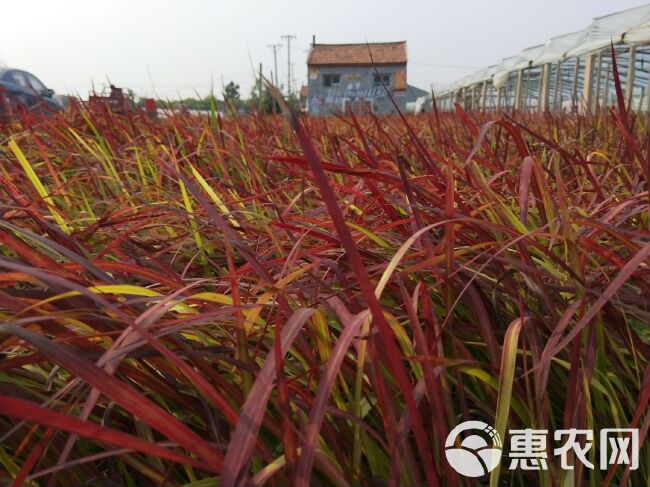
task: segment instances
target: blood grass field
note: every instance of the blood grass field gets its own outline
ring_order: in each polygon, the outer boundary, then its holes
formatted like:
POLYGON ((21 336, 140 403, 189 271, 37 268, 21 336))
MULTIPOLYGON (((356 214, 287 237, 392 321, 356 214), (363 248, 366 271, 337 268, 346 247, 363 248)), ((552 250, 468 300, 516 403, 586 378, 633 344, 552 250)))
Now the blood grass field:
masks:
MULTIPOLYGON (((645 441, 650 423, 650 334, 649 129, 645 116, 617 108, 588 116, 442 113, 386 118, 345 116, 293 122, 279 116, 201 117, 179 114, 153 121, 138 113, 123 115, 75 106, 48 119, 31 113, 1 127, 0 150, 0 483, 20 486, 405 485, 549 485, 648 485, 650 453, 645 441), (509 470, 505 452, 501 467, 479 481, 460 477, 445 460, 444 441, 451 428, 468 419, 486 421, 505 438, 510 429, 565 429, 640 428, 639 468, 561 470, 550 445, 547 471, 509 470)), ((594 448, 587 456, 598 465, 594 448)))

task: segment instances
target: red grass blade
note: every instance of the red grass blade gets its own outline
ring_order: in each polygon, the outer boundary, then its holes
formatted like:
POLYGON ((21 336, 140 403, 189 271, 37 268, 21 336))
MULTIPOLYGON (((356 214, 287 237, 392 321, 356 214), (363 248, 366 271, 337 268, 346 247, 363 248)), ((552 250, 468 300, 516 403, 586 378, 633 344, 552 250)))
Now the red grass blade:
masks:
POLYGON ((345 328, 339 337, 328 361, 323 375, 318 385, 307 423, 304 429, 304 438, 302 444, 302 448, 296 472, 295 487, 306 487, 310 486, 312 467, 315 459, 317 442, 320 433, 326 405, 330 393, 339 371, 341 364, 353 341, 358 335, 359 329, 368 316, 368 312, 361 312, 349 322, 344 324, 345 328))
MULTIPOLYGON (((227 486, 240 486, 246 475, 245 469, 253 452, 267 404, 273 389, 273 382, 276 372, 276 356, 272 351, 268 356, 247 398, 230 441, 221 470, 220 485, 227 486)), ((310 318, 314 311, 313 309, 302 309, 295 312, 283 327, 281 351, 283 357, 286 354, 305 323, 310 318)))
POLYGON ((617 275, 585 314, 565 337, 560 338, 566 326, 556 327, 545 348, 541 359, 536 368, 544 365, 561 350, 567 346, 591 321, 607 302, 611 300, 618 291, 634 273, 638 271, 639 267, 650 254, 650 243, 646 243, 627 263, 625 266, 617 275))
POLYGON ((14 398, 0 394, 0 409, 3 415, 16 417, 24 420, 51 427, 91 439, 101 443, 105 443, 173 461, 211 472, 218 472, 218 467, 189 458, 174 452, 166 448, 140 438, 87 421, 83 421, 24 400, 14 398))
POLYGON ((373 318, 373 323, 377 327, 381 341, 386 351, 386 362, 394 375, 402 394, 412 419, 413 429, 429 485, 435 486, 439 484, 429 442, 426 436, 421 416, 414 401, 412 387, 401 362, 400 355, 392 332, 384 317, 382 308, 374 293, 367 270, 363 262, 338 205, 337 200, 331 188, 314 147, 297 117, 291 112, 279 93, 275 90, 276 99, 281 103, 290 120, 299 142, 304 152, 329 213, 333 221, 347 255, 348 260, 357 278, 358 284, 367 302, 373 318))
POLYGON ((144 396, 91 362, 79 356, 67 347, 57 344, 37 334, 14 325, 2 324, 0 329, 16 336, 31 344, 42 353, 49 358, 75 374, 83 380, 162 433, 188 450, 195 453, 206 461, 219 468, 222 461, 222 454, 199 436, 187 426, 163 410, 144 396))

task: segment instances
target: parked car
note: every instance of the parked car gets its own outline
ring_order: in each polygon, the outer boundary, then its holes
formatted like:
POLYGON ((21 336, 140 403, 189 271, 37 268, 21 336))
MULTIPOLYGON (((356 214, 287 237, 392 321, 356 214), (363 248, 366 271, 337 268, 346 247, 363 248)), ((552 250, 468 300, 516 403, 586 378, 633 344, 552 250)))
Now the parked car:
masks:
POLYGON ((4 107, 14 109, 20 105, 30 110, 48 111, 64 109, 64 104, 61 98, 55 94, 53 90, 46 87, 37 77, 30 73, 22 70, 11 68, 0 68, 0 110, 4 107))

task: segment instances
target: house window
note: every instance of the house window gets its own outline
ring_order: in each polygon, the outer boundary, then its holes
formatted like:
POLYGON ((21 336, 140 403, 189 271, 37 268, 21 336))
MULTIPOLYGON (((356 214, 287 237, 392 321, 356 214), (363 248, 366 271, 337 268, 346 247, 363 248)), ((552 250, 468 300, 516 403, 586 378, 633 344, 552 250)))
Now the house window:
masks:
POLYGON ((324 74, 323 77, 324 87, 336 87, 341 85, 340 81, 341 75, 339 74, 324 74))
POLYGON ((375 87, 379 87, 383 86, 390 87, 391 75, 386 73, 381 73, 377 74, 374 74, 374 83, 373 83, 375 87))

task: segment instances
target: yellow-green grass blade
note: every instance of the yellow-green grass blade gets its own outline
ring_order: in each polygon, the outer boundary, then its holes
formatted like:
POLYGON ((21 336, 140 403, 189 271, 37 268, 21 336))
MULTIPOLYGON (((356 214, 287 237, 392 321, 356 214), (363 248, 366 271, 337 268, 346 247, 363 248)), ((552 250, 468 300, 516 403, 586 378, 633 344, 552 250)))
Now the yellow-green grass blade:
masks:
POLYGON ((41 197, 46 203, 50 213, 63 232, 70 233, 71 229, 66 222, 61 216, 50 194, 45 188, 15 140, 12 137, 7 144, 16 157, 21 167, 31 183, 41 197))

